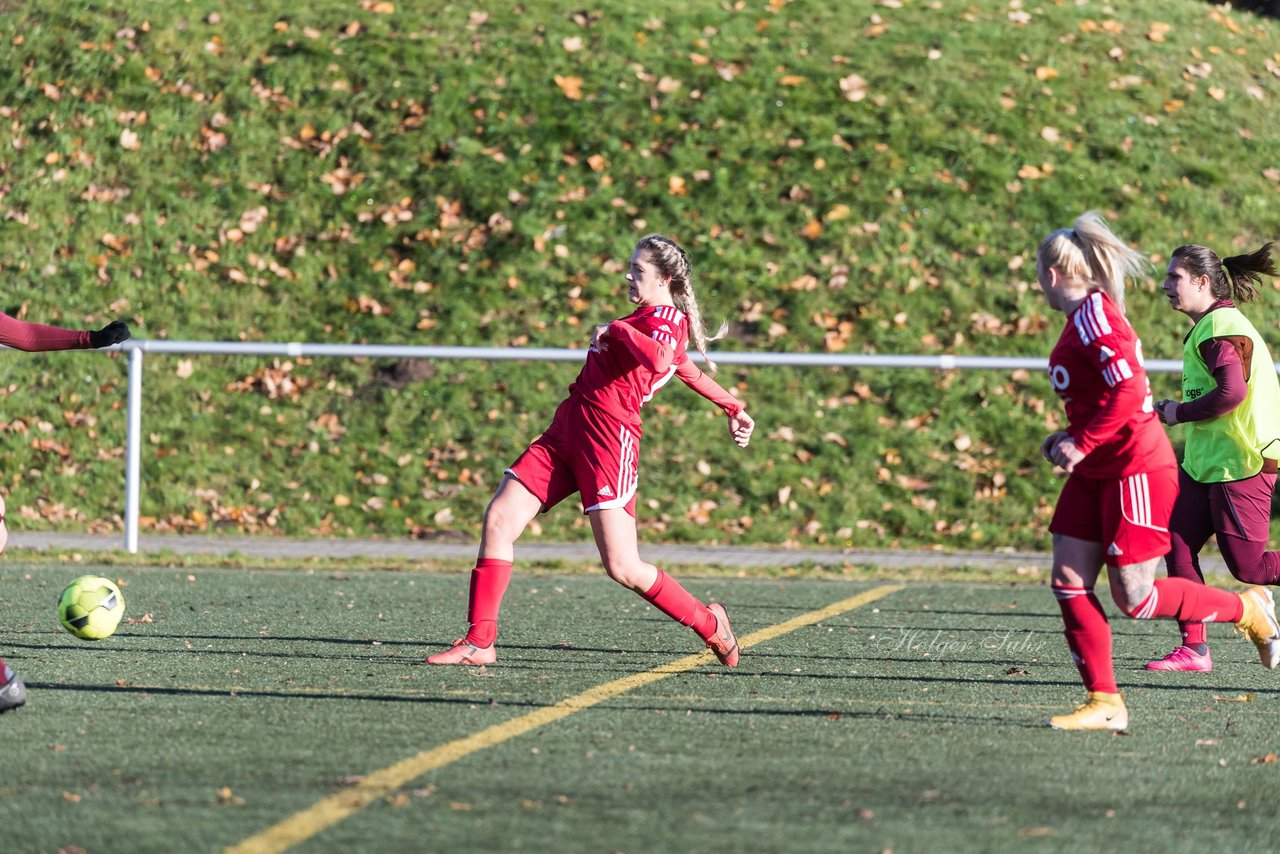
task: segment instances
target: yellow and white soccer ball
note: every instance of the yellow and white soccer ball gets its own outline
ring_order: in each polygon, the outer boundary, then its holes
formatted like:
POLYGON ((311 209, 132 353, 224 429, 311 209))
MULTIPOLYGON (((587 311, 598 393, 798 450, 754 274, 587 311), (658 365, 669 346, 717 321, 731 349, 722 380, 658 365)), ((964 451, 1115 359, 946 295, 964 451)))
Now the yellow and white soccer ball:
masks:
POLYGON ((108 637, 114 633, 124 614, 125 606, 124 597, 115 583, 103 577, 87 575, 73 580, 62 592, 58 605, 58 618, 63 627, 77 637, 86 640, 96 640, 108 637))

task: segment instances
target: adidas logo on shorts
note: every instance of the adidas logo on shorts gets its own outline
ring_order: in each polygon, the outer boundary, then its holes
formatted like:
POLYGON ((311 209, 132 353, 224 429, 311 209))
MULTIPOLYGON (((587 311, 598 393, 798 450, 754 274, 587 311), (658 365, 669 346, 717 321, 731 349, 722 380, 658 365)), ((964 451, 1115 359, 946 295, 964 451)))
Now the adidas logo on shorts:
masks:
POLYGON ((611 487, 607 484, 597 488, 597 494, 599 497, 608 498, 614 497, 614 493, 611 487))

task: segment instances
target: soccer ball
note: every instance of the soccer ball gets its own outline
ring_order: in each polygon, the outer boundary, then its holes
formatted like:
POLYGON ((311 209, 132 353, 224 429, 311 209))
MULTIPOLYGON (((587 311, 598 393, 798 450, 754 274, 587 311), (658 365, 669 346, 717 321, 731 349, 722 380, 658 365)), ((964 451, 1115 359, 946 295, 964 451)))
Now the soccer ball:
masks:
POLYGON ((123 596, 116 584, 103 577, 88 575, 75 579, 63 591, 58 602, 58 617, 63 627, 79 638, 89 640, 103 639, 114 633, 124 613, 125 605, 123 596))

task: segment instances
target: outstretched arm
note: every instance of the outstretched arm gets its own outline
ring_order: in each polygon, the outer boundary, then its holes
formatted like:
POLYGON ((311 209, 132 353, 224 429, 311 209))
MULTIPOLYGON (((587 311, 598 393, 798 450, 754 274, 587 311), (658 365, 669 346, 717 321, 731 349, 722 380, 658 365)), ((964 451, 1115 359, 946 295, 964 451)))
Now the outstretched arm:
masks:
POLYGON ((743 410, 743 405, 713 379, 698 368, 686 354, 676 368, 676 376, 690 388, 717 405, 725 414, 731 418, 743 410))
POLYGON ((728 416, 731 436, 740 447, 747 447, 755 425, 754 419, 746 413, 743 404, 697 367, 686 354, 676 368, 676 376, 693 390, 714 403, 728 416))
POLYGON ((113 321, 101 330, 75 330, 22 321, 0 312, 0 344, 16 349, 28 352, 99 348, 113 345, 129 338, 130 334, 127 324, 119 320, 113 321))
POLYGON ((29 352, 77 349, 86 349, 90 347, 89 331, 80 331, 22 321, 5 314, 0 314, 0 344, 16 349, 29 352))

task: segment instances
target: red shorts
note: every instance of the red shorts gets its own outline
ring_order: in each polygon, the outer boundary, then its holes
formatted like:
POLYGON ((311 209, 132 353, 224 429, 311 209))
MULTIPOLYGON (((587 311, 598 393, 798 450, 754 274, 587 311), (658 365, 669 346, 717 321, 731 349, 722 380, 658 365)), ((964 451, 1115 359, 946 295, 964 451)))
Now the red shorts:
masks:
POLYGON ((576 492, 580 493, 584 513, 599 509, 622 508, 634 517, 638 475, 640 436, 638 432, 588 405, 580 405, 569 399, 560 405, 549 428, 525 450, 506 472, 516 478, 535 496, 541 500, 543 513, 576 492))
POLYGON ((1169 521, 1178 492, 1177 467, 1114 478, 1093 478, 1072 474, 1063 487, 1049 529, 1053 533, 1106 545, 1106 565, 1113 567, 1133 565, 1166 555, 1170 549, 1169 521))

